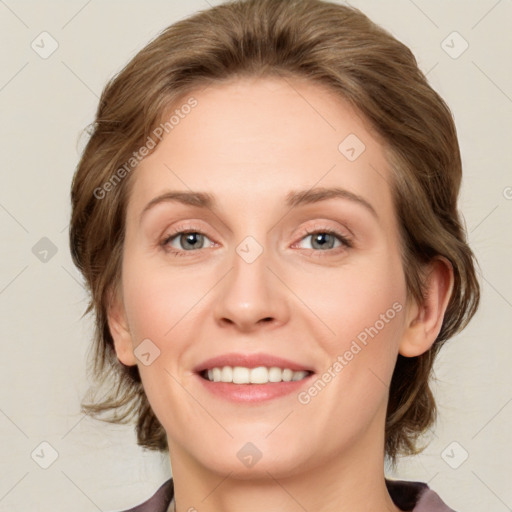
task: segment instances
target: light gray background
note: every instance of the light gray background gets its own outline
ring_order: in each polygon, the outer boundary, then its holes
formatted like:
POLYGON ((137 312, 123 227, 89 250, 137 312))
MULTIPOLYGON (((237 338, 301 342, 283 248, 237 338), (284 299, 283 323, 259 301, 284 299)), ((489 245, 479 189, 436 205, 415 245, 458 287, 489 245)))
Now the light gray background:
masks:
MULTIPOLYGON (((71 263, 67 240, 70 181, 84 141, 79 132, 92 121, 102 87, 143 45, 169 24, 208 5, 207 0, 179 1, 32 1, 0 0, 1 67, 0 71, 1 167, 0 218, 2 229, 0 288, 2 339, 0 402, 0 427, 2 450, 0 461, 0 511, 106 511, 129 507, 147 498, 171 474, 167 457, 138 449, 132 427, 111 426, 81 415, 78 402, 88 387, 85 362, 92 329, 90 320, 80 318, 87 303, 80 276, 71 263), (34 40, 40 53, 51 49, 49 36, 38 36, 46 30, 60 45, 46 60, 30 47, 34 40), (45 236, 58 249, 54 256, 32 249, 45 236), (41 442, 48 442, 59 457, 45 470, 39 465, 51 462, 51 449, 41 442)), ((512 446, 510 439, 512 408, 510 321, 512 310, 512 279, 509 266, 512 259, 512 175, 511 171, 512 95, 511 53, 512 47, 512 1, 364 0, 351 2, 410 46, 432 84, 452 108, 458 128, 465 172, 461 201, 471 243, 481 264, 483 293, 481 308, 471 325, 444 348, 435 367, 440 418, 427 450, 415 459, 403 460, 395 477, 428 482, 450 506, 461 512, 488 510, 499 512, 512 510, 511 464, 512 446), (470 47, 455 59, 465 43, 457 36, 448 36, 456 30, 470 47)))

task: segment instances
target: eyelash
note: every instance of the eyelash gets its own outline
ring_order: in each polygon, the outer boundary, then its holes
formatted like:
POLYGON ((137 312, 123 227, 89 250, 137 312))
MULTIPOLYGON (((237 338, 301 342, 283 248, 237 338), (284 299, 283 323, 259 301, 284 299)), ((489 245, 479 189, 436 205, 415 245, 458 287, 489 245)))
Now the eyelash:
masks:
MULTIPOLYGON (((315 226, 313 230, 307 229, 301 236, 299 242, 309 236, 316 234, 327 234, 333 236, 339 240, 343 247, 339 247, 325 250, 305 249, 314 252, 319 256, 325 256, 320 253, 328 253, 327 256, 333 253, 337 254, 339 249, 344 250, 352 248, 353 244, 351 239, 335 230, 315 226)), ((165 236, 160 243, 160 246, 168 253, 174 256, 185 256, 189 253, 197 252, 197 250, 176 250, 168 245, 173 239, 182 234, 199 234, 207 236, 201 229, 190 226, 188 228, 174 231, 165 236)))

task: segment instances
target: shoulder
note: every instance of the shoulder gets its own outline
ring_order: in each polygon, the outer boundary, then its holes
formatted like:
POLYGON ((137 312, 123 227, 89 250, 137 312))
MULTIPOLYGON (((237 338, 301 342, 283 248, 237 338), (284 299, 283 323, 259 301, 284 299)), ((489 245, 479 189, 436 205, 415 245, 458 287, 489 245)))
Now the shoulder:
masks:
POLYGON ((392 480, 386 479, 386 484, 388 491, 396 506, 405 511, 418 512, 456 512, 443 502, 436 492, 433 491, 427 484, 423 482, 399 480, 392 480))
POLYGON ((173 479, 171 478, 163 483, 153 495, 149 499, 138 505, 122 512, 167 512, 168 507, 174 495, 173 479))

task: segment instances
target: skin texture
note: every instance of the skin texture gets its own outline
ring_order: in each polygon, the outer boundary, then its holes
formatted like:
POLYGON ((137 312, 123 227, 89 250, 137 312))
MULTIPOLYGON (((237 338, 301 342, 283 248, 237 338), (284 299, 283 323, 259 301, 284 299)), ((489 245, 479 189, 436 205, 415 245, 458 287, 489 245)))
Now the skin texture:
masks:
POLYGON ((168 437, 178 512, 194 507, 202 512, 230 511, 397 511, 386 490, 383 471, 384 427, 389 384, 398 353, 413 357, 428 350, 439 332, 452 285, 451 266, 441 259, 432 262, 425 304, 408 303, 399 245, 398 226, 389 185, 391 179, 381 140, 346 102, 320 85, 298 79, 266 78, 240 78, 193 92, 198 104, 137 168, 128 207, 120 295, 112 301, 108 319, 118 357, 126 365, 138 364, 146 394, 168 437), (207 358, 231 352, 272 354, 304 364, 321 376, 366 328, 374 325, 395 303, 402 307, 307 405, 299 402, 296 393, 259 404, 234 404, 208 393, 192 369, 207 358), (362 197, 375 208, 376 216, 358 202, 341 197, 293 207, 284 204, 288 192, 335 185, 362 197), (209 192, 219 203, 210 209, 167 201, 153 206, 140 218, 149 201, 170 190, 209 192), (365 150, 352 162, 337 147, 351 133, 365 144, 365 150), (249 264, 235 250, 247 236, 253 237, 264 251, 249 264), (147 367, 134 356, 134 349, 148 338, 161 352, 147 367), (352 248, 335 238, 334 245, 315 246, 313 233, 334 230, 351 241, 352 248), (245 467, 236 454, 249 441, 263 454, 253 467, 245 467), (165 247, 160 244, 177 229, 203 233, 192 250, 184 237, 176 236, 165 247))

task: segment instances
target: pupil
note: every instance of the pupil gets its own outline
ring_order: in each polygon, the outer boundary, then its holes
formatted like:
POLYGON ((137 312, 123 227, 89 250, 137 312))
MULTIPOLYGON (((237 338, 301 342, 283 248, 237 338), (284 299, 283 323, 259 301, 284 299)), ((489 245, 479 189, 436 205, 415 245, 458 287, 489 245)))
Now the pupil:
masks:
POLYGON ((320 248, 323 248, 327 246, 328 248, 332 248, 333 243, 332 245, 333 240, 330 234, 326 233, 320 233, 313 237, 313 246, 317 243, 318 243, 320 248), (328 238, 331 237, 330 239, 328 238))
POLYGON ((181 236, 185 238, 185 244, 183 244, 183 248, 187 249, 187 244, 194 246, 194 244, 198 242, 197 238, 203 236, 198 233, 188 233, 184 235, 181 236))

